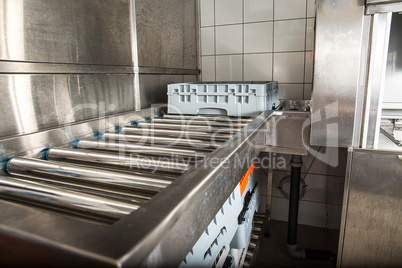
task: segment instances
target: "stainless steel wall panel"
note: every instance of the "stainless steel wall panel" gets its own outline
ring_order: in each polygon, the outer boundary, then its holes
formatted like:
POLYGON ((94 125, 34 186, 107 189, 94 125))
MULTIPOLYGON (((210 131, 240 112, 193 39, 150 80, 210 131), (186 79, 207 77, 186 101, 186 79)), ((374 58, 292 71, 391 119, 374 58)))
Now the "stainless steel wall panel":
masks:
POLYGON ((152 117, 157 115, 163 106, 158 106, 154 105, 153 108, 147 109, 143 109, 137 112, 129 112, 92 120, 85 121, 60 128, 56 128, 27 135, 22 135, 6 138, 0 140, 0 153, 1 157, 12 157, 17 155, 30 156, 36 156, 42 149, 57 146, 65 146, 72 139, 80 139, 84 137, 87 137, 96 131, 102 132, 113 129, 117 125, 124 125, 132 121, 138 121, 145 117, 152 117))
POLYGON ((129 66, 121 66, 99 65, 89 65, 71 64, 49 63, 37 63, 27 62, 5 61, 0 61, 0 73, 5 74, 34 74, 32 73, 41 74, 103 74, 111 74, 115 73, 120 74, 130 74, 134 73, 134 68, 129 66))
POLYGON ((347 183, 345 187, 346 193, 342 218, 343 222, 343 232, 341 232, 338 262, 338 267, 400 267, 402 263, 402 199, 401 195, 402 189, 402 182, 401 177, 402 169, 401 160, 397 152, 389 152, 369 150, 354 150, 349 159, 347 183))
POLYGON ((174 68, 186 68, 191 67, 195 69, 197 64, 196 47, 196 31, 195 26, 196 10, 195 1, 181 0, 150 0, 146 1, 136 0, 137 41, 139 61, 139 66, 161 67, 174 68))
POLYGON ((114 65, 132 65, 131 32, 129 0, 88 0, 84 1, 78 0, 1 0, 0 5, 0 52, 0 60, 26 61, 39 62, 114 65))
POLYGON ((153 104, 167 103, 167 85, 169 84, 187 82, 198 82, 198 75, 156 75, 140 74, 140 78, 141 96, 140 95, 141 103, 141 108, 149 107, 153 104))
POLYGON ((183 64, 183 68, 188 69, 198 69, 197 58, 198 57, 197 52, 198 41, 197 32, 198 25, 197 24, 197 1, 184 1, 184 27, 183 46, 184 60, 183 64))
POLYGON ((154 75, 140 74, 140 78, 141 96, 140 95, 141 103, 141 108, 149 107, 153 104, 158 103, 167 103, 167 85, 173 83, 180 83, 184 82, 182 75, 154 75))
POLYGON ((76 122, 101 116, 134 110, 134 101, 133 74, 109 74, 55 75, 27 75, 24 74, 20 75, 0 75, 0 86, 2 93, 2 98, 0 98, 0 120, 3 124, 0 130, 0 137, 34 132, 45 128, 54 127, 67 123, 76 122))
POLYGON ((365 0, 319 0, 317 4, 315 59, 314 72, 314 88, 312 96, 312 117, 311 140, 311 145, 346 147, 352 144, 357 90, 359 83, 359 78, 361 59, 362 38, 365 0))

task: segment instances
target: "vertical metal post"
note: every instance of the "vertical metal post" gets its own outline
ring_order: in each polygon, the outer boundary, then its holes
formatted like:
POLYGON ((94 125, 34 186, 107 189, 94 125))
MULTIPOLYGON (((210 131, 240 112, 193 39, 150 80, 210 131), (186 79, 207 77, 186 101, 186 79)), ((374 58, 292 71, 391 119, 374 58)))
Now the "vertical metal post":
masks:
POLYGON ((139 72, 138 50, 137 41, 136 15, 135 4, 135 0, 131 0, 130 2, 131 14, 131 43, 132 57, 132 61, 134 77, 134 110, 137 111, 141 110, 140 93, 139 72))

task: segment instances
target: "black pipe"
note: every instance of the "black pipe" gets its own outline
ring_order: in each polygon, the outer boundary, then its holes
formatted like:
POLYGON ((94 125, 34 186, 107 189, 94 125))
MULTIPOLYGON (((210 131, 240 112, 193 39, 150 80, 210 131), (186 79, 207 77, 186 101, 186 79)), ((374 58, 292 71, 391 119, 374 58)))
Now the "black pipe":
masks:
POLYGON ((301 259, 317 259, 336 260, 336 256, 329 251, 315 250, 308 250, 301 248, 297 247, 297 233, 298 219, 299 197, 300 190, 301 172, 302 164, 303 166, 302 157, 299 155, 292 155, 291 162, 291 177, 290 186, 289 203, 288 226, 288 233, 287 242, 288 252, 291 257, 301 259))
POLYGON ((301 168, 303 164, 301 155, 292 155, 291 162, 291 177, 290 186, 289 203, 288 226, 288 232, 287 245, 297 245, 297 232, 298 218, 299 198, 300 186, 301 168))

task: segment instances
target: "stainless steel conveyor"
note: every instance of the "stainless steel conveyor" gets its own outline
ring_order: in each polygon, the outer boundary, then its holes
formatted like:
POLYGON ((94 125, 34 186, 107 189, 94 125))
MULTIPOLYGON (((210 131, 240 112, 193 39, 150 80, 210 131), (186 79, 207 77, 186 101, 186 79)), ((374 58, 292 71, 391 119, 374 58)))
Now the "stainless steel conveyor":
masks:
POLYGON ((21 200, 37 206, 50 208, 65 212, 70 206, 75 210, 87 210, 100 217, 105 214, 112 216, 124 216, 137 209, 142 204, 164 189, 181 174, 187 171, 195 164, 206 157, 208 153, 224 144, 232 135, 213 134, 214 132, 198 132, 172 131, 176 136, 162 136, 163 132, 173 134, 167 130, 162 130, 157 127, 161 124, 169 125, 173 123, 189 127, 195 121, 199 126, 210 125, 211 121, 217 131, 222 128, 235 126, 239 128, 247 125, 251 120, 227 118, 225 123, 223 116, 215 120, 211 117, 191 117, 170 119, 167 114, 165 117, 155 118, 149 123, 151 127, 148 132, 140 132, 144 128, 136 127, 122 127, 125 131, 121 133, 105 132, 101 135, 100 140, 83 139, 75 142, 73 148, 52 147, 43 151, 43 160, 25 157, 16 157, 9 160, 6 166, 6 171, 11 177, 0 180, 0 190, 3 195, 14 200, 21 200))

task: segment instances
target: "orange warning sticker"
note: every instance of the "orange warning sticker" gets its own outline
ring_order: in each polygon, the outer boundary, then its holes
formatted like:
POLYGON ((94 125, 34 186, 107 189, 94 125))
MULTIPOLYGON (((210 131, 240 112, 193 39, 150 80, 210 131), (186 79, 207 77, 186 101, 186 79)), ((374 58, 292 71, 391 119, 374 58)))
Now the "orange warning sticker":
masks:
POLYGON ((255 162, 254 162, 247 171, 245 175, 243 177, 240 182, 240 188, 241 196, 242 196, 245 190, 248 183, 249 178, 250 174, 252 174, 255 168, 255 162))

